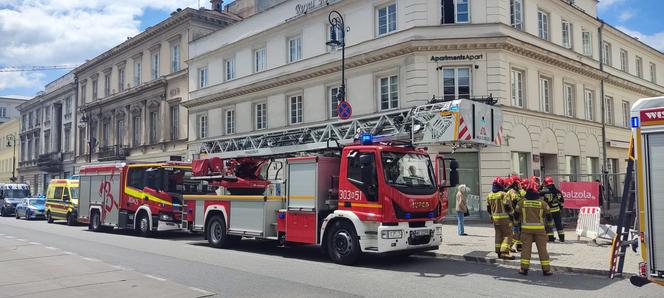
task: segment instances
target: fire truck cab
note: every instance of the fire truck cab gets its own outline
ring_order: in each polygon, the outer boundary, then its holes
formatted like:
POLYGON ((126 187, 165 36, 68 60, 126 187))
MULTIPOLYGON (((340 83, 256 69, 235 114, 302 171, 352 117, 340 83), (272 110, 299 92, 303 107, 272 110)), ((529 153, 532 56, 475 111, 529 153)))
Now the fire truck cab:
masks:
POLYGON ((90 230, 99 231, 105 228, 134 229, 144 237, 155 231, 177 230, 182 228, 182 195, 185 190, 183 181, 191 174, 191 167, 189 163, 175 162, 164 162, 162 163, 125 163, 90 165, 83 166, 80 170, 80 194, 78 215, 79 221, 89 224, 90 230))
POLYGON ((641 254, 643 260, 640 264, 640 277, 633 277, 632 282, 639 285, 652 281, 664 286, 664 184, 661 179, 664 175, 664 97, 639 99, 633 106, 631 111, 632 133, 632 142, 636 159, 636 199, 637 199, 641 254))

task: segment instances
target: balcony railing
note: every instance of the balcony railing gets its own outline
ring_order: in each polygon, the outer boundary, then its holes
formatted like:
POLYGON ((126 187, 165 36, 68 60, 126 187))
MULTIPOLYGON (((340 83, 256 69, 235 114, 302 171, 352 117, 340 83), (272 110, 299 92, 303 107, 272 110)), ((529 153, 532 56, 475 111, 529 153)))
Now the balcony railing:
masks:
POLYGON ((125 160, 129 154, 129 150, 128 146, 124 145, 113 145, 111 146, 101 147, 98 152, 98 161, 102 161, 125 160))
POLYGON ((61 171, 62 167, 62 154, 59 152, 50 152, 52 153, 40 154, 37 160, 37 165, 41 170, 49 172, 57 172, 61 171))

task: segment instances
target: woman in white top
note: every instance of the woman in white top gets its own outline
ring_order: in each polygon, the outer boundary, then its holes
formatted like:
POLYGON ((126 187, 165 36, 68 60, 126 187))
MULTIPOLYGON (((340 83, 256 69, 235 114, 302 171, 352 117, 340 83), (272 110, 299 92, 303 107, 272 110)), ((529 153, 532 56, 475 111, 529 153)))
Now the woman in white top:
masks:
POLYGON ((470 190, 465 184, 460 184, 457 189, 456 200, 456 209, 458 226, 457 227, 457 232, 459 236, 463 236, 467 235, 464 230, 464 215, 468 212, 467 201, 467 195, 470 190))

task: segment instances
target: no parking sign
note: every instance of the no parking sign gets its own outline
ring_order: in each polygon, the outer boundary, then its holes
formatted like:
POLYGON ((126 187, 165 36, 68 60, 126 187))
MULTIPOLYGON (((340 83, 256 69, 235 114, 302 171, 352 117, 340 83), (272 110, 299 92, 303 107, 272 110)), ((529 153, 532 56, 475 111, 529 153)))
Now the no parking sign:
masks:
POLYGON ((352 115, 352 109, 351 104, 346 101, 343 101, 338 104, 337 108, 337 112, 338 116, 341 120, 348 120, 352 115))

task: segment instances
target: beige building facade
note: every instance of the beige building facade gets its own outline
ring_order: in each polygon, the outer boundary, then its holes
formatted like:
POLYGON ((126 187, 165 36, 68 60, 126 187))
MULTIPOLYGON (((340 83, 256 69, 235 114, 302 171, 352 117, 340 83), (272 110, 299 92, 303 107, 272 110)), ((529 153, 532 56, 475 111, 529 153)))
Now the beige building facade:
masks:
POLYGON ((0 124, 0 183, 7 183, 11 182, 12 178, 17 179, 17 170, 20 153, 20 147, 19 134, 20 122, 18 118, 14 118, 4 123, 0 124))
POLYGON ((76 149, 78 165, 93 161, 133 160, 150 161, 160 161, 182 158, 186 152, 187 130, 187 110, 180 105, 188 99, 188 46, 190 42, 238 20, 236 16, 215 10, 187 8, 173 12, 169 18, 81 65, 76 70, 79 113, 76 135, 79 142, 76 149))
MULTIPOLYGON (((607 171, 618 173, 623 171, 628 137, 629 107, 637 98, 664 94, 664 55, 596 18, 597 0, 570 1, 470 0, 427 1, 423 0, 326 1, 300 1, 292 0, 190 43, 190 101, 184 104, 189 110, 189 144, 191 155, 205 142, 335 121, 336 92, 340 82, 340 52, 325 45, 329 35, 328 13, 334 9, 343 15, 349 30, 346 37, 346 73, 347 99, 353 106, 354 118, 424 104, 433 97, 454 98, 493 96, 504 109, 504 146, 470 150, 458 150, 453 154, 461 163, 462 182, 470 185, 474 194, 485 195, 494 176, 516 172, 522 176, 555 175, 558 180, 588 180, 602 170, 602 117, 606 120, 607 171), (607 109, 602 116, 602 99, 607 109)), ((434 152, 450 152, 450 148, 429 148, 434 152)))

